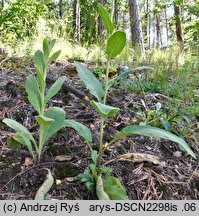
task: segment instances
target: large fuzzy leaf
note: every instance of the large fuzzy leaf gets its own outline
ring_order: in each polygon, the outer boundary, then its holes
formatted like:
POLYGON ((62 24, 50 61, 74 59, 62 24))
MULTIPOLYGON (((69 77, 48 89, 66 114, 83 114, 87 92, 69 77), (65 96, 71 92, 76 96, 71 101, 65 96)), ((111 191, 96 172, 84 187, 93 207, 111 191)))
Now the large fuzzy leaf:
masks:
POLYGON ((34 143, 35 143, 35 141, 32 135, 28 130, 27 128, 26 128, 22 125, 16 121, 11 119, 6 118, 2 120, 4 121, 3 122, 11 128, 14 129, 17 133, 15 137, 14 138, 16 141, 23 145, 26 145, 31 154, 33 154, 32 146, 31 141, 34 143))
POLYGON ((100 15, 102 19, 104 26, 108 33, 109 34, 111 34, 113 32, 114 28, 113 23, 112 23, 110 18, 107 12, 101 4, 98 4, 99 12, 100 15))
POLYGON ((41 98, 40 94, 41 95, 39 87, 39 85, 36 79, 33 75, 29 75, 26 81, 26 90, 28 94, 28 98, 30 102, 38 113, 40 113, 41 107, 41 98))
POLYGON ((67 77, 63 76, 61 77, 52 85, 47 94, 45 98, 45 103, 49 102, 47 101, 49 100, 55 95, 56 95, 57 92, 61 89, 62 85, 64 82, 66 78, 67 77))
POLYGON ((35 200, 44 200, 45 198, 45 194, 49 191, 52 186, 54 182, 54 179, 49 169, 47 169, 48 173, 46 177, 46 179, 39 189, 38 190, 35 196, 35 200))
POLYGON ((78 134, 84 138, 90 149, 92 149, 92 135, 90 129, 85 126, 82 124, 76 121, 72 120, 64 120, 63 128, 64 126, 72 128, 77 131, 78 134))
POLYGON ((77 62, 75 62, 75 64, 77 68, 78 73, 81 79, 85 84, 88 89, 92 95, 94 95, 100 102, 104 95, 104 91, 102 87, 102 86, 99 81, 94 75, 91 71, 90 71, 83 65, 77 62))
POLYGON ((128 200, 128 195, 127 197, 126 191, 124 187, 118 179, 112 176, 106 176, 104 180, 103 179, 104 190, 105 192, 111 200, 128 200))
POLYGON ((50 119, 52 119, 54 120, 51 125, 44 128, 43 143, 44 143, 54 134, 60 129, 64 126, 63 125, 65 118, 65 111, 62 109, 58 107, 51 107, 46 111, 44 116, 50 119))
POLYGON ((150 126, 144 126, 135 125, 131 126, 128 126, 122 129, 122 131, 117 134, 116 135, 113 140, 112 142, 123 138, 123 137, 135 135, 140 135, 144 136, 157 137, 170 140, 171 141, 178 143, 185 151, 193 157, 196 158, 195 154, 193 152, 186 142, 181 138, 169 132, 162 129, 150 126))
POLYGON ((125 32, 121 31, 118 31, 114 32, 108 40, 106 48, 107 52, 107 54, 109 58, 110 59, 114 58, 121 53, 126 44, 126 36, 125 32))
POLYGON ((119 111, 119 108, 114 107, 103 104, 98 102, 92 101, 91 100, 91 104, 96 110, 102 118, 107 118, 111 116, 114 116, 116 113, 117 112, 119 111))

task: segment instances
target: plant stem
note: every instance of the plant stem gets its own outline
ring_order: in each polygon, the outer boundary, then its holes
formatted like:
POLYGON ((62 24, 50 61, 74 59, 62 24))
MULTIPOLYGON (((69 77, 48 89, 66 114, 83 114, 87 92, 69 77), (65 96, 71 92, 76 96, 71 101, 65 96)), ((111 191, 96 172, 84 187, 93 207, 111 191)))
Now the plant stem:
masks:
POLYGON ((106 70, 105 85, 104 95, 103 104, 106 104, 107 94, 108 89, 109 75, 110 60, 109 58, 107 61, 106 70))
MULTIPOLYGON (((97 166, 98 170, 99 169, 101 162, 101 158, 103 154, 104 150, 103 149, 103 135, 104 129, 105 119, 101 117, 100 126, 100 136, 99 151, 97 166)), ((108 90, 109 74, 110 60, 108 57, 106 68, 105 86, 104 94, 103 103, 104 104, 106 104, 107 94, 108 90)))
POLYGON ((97 164, 97 168, 99 169, 101 163, 101 159, 103 152, 103 135, 104 125, 105 119, 103 118, 101 118, 100 127, 100 135, 99 148, 99 152, 97 164))
MULTIPOLYGON (((44 129, 43 125, 40 125, 39 132, 39 140, 38 155, 38 160, 40 161, 42 151, 43 145, 44 144, 43 141, 43 137, 44 129)), ((45 107, 45 84, 43 88, 41 88, 41 109, 39 115, 43 116, 44 115, 45 107)))

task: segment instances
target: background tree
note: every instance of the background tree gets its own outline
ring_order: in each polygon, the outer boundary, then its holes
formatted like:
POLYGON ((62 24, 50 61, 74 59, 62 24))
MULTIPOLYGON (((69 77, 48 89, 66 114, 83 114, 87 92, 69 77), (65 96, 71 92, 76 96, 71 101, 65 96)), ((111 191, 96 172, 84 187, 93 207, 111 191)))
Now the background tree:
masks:
POLYGON ((181 19, 182 14, 181 13, 183 1, 181 0, 180 2, 179 0, 177 1, 172 2, 174 3, 174 14, 175 18, 176 34, 177 42, 179 47, 178 62, 178 64, 179 66, 184 64, 184 41, 182 27, 181 19))
POLYGON ((144 46, 142 33, 141 22, 139 7, 138 0, 129 0, 129 6, 130 22, 131 32, 132 46, 135 48, 139 47, 140 48, 143 55, 144 59, 146 59, 145 49, 144 46))

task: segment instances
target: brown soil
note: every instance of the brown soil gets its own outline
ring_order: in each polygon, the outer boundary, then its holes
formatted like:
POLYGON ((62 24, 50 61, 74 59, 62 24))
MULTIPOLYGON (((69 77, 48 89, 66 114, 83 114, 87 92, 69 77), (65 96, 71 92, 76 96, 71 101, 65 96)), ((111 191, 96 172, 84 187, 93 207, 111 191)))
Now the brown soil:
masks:
MULTIPOLYGON (((27 70, 32 71, 31 65, 29 68, 22 66, 28 64, 20 59, 16 60, 10 59, 0 65, 0 82, 5 84, 0 90, 0 195, 0 199, 34 199, 35 194, 45 179, 47 172, 45 168, 50 169, 55 180, 61 180, 61 184, 54 184, 48 194, 50 198, 57 199, 73 199, 80 200, 97 199, 95 193, 88 192, 84 184, 74 180, 75 176, 85 171, 91 163, 91 159, 89 150, 82 138, 78 136, 74 130, 66 128, 59 131, 56 137, 50 140, 43 149, 42 158, 39 163, 34 163, 25 147, 19 150, 13 150, 8 146, 6 141, 8 137, 14 134, 12 130, 2 123, 3 118, 8 117, 16 120, 29 128, 35 137, 37 137, 34 116, 38 115, 28 101, 24 87, 24 83, 27 76, 27 70)), ((109 150, 105 152, 102 163, 107 165, 110 169, 113 175, 122 180, 130 200, 145 200, 172 199, 176 200, 183 199, 199 199, 199 159, 195 160, 185 153, 181 153, 178 145, 166 140, 135 136, 123 139, 115 143, 109 150), (124 153, 140 153, 149 155, 152 159, 148 160, 143 159, 130 161, 113 160, 124 153), (153 156, 158 156, 160 164, 153 161, 153 156)), ((141 98, 149 108, 159 101, 166 106, 167 102, 160 98, 152 98, 146 94, 136 94, 132 92, 125 92, 119 89, 113 89, 110 93, 108 99, 108 105, 119 107, 121 109, 114 118, 109 118, 105 128, 104 142, 110 140, 114 134, 126 126, 139 123, 136 110, 139 106, 142 110, 141 98)), ((76 97, 73 94, 60 92, 49 102, 49 106, 60 106, 66 111, 68 119, 73 119, 82 123, 89 127, 93 133, 94 142, 98 144, 99 116, 87 102, 76 97)), ((67 72, 67 64, 53 64, 49 73, 55 78, 61 75, 66 75, 68 79, 68 83, 82 91, 87 95, 91 97, 82 85, 74 71, 67 72)), ((199 152, 199 146, 191 140, 186 140, 197 156, 199 152)))

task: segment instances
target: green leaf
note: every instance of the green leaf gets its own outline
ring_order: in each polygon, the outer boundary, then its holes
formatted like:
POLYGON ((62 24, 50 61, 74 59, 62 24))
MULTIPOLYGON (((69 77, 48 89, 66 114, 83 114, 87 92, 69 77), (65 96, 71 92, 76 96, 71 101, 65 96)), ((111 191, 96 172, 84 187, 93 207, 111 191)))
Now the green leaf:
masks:
POLYGON ((104 26, 108 33, 108 34, 112 34, 112 33, 114 29, 113 23, 112 23, 110 18, 107 12, 104 8, 100 3, 98 3, 99 13, 102 19, 104 26))
POLYGON ((48 44, 48 41, 46 37, 43 41, 43 48, 44 58, 45 60, 48 59, 50 52, 48 44))
POLYGON ((126 36, 125 32, 121 31, 117 31, 115 32, 114 32, 108 40, 106 48, 109 60, 110 59, 114 58, 121 53, 126 44, 126 36))
POLYGON ((97 164, 98 156, 98 152, 95 150, 94 149, 91 153, 91 157, 95 165, 97 164))
POLYGON ((30 102, 38 113, 40 113, 41 109, 41 96, 39 87, 38 83, 36 79, 33 75, 29 75, 26 81, 26 91, 28 94, 28 98, 30 102))
POLYGON ((119 109, 119 108, 114 107, 103 104, 98 102, 92 101, 91 100, 91 105, 95 108, 98 113, 99 113, 100 117, 105 118, 107 118, 115 115, 117 111, 118 113, 119 109))
POLYGON ((64 123, 65 117, 65 111, 62 109, 58 107, 51 107, 45 112, 44 116, 46 117, 54 120, 51 125, 44 128, 44 134, 43 141, 44 143, 53 135, 60 129, 62 128, 64 123))
POLYGON ((35 200, 44 200, 45 196, 45 194, 49 191, 52 186, 54 182, 54 179, 49 169, 45 169, 49 172, 48 173, 46 177, 46 180, 44 182, 38 190, 35 196, 35 200))
POLYGON ((89 71, 86 67, 81 64, 77 62, 75 62, 75 64, 77 68, 78 73, 81 79, 85 84, 88 89, 92 95, 94 95, 100 102, 104 95, 104 90, 103 90, 102 86, 99 81, 94 75, 91 71, 89 71))
POLYGON ((45 87, 45 78, 41 73, 39 68, 35 65, 35 70, 37 77, 39 81, 40 86, 43 90, 45 87))
POLYGON ((61 50, 59 50, 53 54, 49 57, 48 64, 49 64, 57 59, 61 52, 61 50))
POLYGON ((101 175, 99 175, 96 182, 96 192, 97 196, 99 199, 100 200, 110 200, 110 199, 108 195, 105 191, 104 189, 103 182, 101 175))
POLYGON ((169 132, 162 129, 150 126, 142 126, 134 125, 132 126, 128 126, 122 129, 122 131, 117 134, 116 135, 113 140, 112 142, 123 138, 127 136, 138 135, 154 137, 157 137, 170 140, 177 143, 184 148, 184 150, 194 158, 196 158, 195 154, 193 152, 186 142, 181 138, 169 132))
POLYGON ((47 39, 49 51, 50 53, 53 48, 55 44, 56 40, 57 39, 47 39))
POLYGON ((107 194, 110 200, 128 200, 128 195, 127 197, 126 191, 124 187, 118 179, 112 176, 106 176, 104 180, 103 179, 104 189, 105 193, 107 194))
POLYGON ((41 125, 45 127, 51 125, 54 120, 55 119, 48 118, 44 116, 36 116, 36 119, 40 126, 41 125))
POLYGON ((10 148, 15 150, 19 150, 20 149, 22 144, 16 141, 15 137, 8 137, 7 139, 7 143, 10 148))
POLYGON ((21 144, 22 145, 26 146, 31 154, 33 155, 33 151, 31 141, 27 138, 20 135, 20 133, 16 133, 15 137, 14 138, 16 141, 17 142, 21 144))
POLYGON ((62 85, 64 82, 66 78, 67 77, 63 76, 61 77, 52 85, 47 94, 45 98, 45 103, 46 103, 55 95, 56 95, 57 92, 61 89, 62 85))
POLYGON ((89 128, 88 128, 82 124, 76 121, 72 120, 64 120, 63 128, 64 126, 72 128, 77 131, 78 134, 84 138, 87 144, 92 151, 92 134, 89 128))
POLYGON ((34 56, 34 66, 37 68, 40 73, 40 74, 44 75, 44 58, 43 54, 41 50, 37 50, 34 56))
POLYGON ((32 145, 30 141, 33 141, 31 142, 35 143, 35 141, 31 133, 22 125, 16 121, 11 119, 6 118, 2 120, 4 121, 3 122, 11 128, 15 130, 17 133, 14 138, 15 140, 23 145, 27 146, 27 147, 31 154, 33 154, 32 145))

